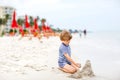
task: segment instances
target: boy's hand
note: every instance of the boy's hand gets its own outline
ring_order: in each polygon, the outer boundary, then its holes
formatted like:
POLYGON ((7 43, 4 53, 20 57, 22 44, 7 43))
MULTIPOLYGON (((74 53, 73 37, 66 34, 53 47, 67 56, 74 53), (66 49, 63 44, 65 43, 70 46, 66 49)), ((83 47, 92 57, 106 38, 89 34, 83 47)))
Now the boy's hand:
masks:
POLYGON ((81 66, 81 64, 79 63, 77 63, 77 67, 80 68, 81 66))

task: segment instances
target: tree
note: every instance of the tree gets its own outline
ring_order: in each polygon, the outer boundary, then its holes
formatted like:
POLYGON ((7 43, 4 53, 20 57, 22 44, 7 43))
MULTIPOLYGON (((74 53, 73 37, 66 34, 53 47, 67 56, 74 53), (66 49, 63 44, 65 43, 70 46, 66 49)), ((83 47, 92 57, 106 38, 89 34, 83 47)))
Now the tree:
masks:
POLYGON ((29 17, 30 21, 30 26, 33 26, 34 25, 34 21, 32 16, 29 17))
POLYGON ((20 18, 17 20, 18 25, 22 25, 21 26, 24 24, 24 20, 20 18))
POLYGON ((3 25, 6 25, 8 20, 10 17, 10 15, 8 14, 6 14, 4 19, 3 20, 3 25))
POLYGON ((4 32, 4 25, 6 25, 10 15, 8 13, 7 15, 6 13, 5 18, 0 18, 0 27, 1 25, 0 30, 0 37, 4 32))
POLYGON ((6 13, 5 18, 0 18, 0 25, 6 25, 7 22, 9 18, 9 14, 7 14, 6 13))
POLYGON ((0 18, 0 27, 2 24, 2 18, 0 18))
POLYGON ((46 21, 45 17, 44 19, 43 17, 41 20, 41 23, 45 23, 46 21))
POLYGON ((5 18, 7 21, 10 17, 10 15, 8 14, 7 15, 6 13, 5 18))

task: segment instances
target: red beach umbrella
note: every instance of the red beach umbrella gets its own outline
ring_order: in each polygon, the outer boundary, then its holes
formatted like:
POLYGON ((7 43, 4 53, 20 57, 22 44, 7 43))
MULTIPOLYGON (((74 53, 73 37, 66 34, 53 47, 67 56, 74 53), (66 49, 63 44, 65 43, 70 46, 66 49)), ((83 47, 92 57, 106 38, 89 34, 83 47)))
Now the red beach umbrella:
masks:
POLYGON ((45 32, 46 32, 46 26, 44 20, 42 23, 42 31, 45 32))
POLYGON ((50 27, 48 26, 46 26, 46 31, 48 31, 49 33, 50 27))
POLYGON ((34 29, 37 30, 38 28, 37 19, 34 19, 34 29))
POLYGON ((44 24, 42 24, 42 31, 45 32, 46 32, 47 28, 48 27, 44 24))
POLYGON ((47 31, 49 32, 53 32, 53 30, 49 27, 51 26, 47 26, 47 31))
POLYGON ((19 32, 22 33, 23 31, 23 27, 21 26, 19 26, 19 32))
POLYGON ((11 26, 13 29, 18 27, 16 19, 16 12, 14 10, 13 15, 13 17, 12 21, 11 26))
POLYGON ((29 16, 25 15, 25 27, 28 28, 30 27, 30 25, 28 21, 28 17, 29 16))

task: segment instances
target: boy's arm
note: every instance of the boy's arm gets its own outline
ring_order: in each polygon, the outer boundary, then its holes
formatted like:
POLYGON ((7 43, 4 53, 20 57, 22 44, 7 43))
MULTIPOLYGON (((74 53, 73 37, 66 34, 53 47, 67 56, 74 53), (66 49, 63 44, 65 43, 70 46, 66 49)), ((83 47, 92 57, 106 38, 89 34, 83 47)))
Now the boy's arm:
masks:
POLYGON ((78 67, 81 67, 79 66, 78 65, 78 64, 74 62, 70 56, 66 53, 64 53, 64 55, 69 62, 70 60, 70 62, 78 67))

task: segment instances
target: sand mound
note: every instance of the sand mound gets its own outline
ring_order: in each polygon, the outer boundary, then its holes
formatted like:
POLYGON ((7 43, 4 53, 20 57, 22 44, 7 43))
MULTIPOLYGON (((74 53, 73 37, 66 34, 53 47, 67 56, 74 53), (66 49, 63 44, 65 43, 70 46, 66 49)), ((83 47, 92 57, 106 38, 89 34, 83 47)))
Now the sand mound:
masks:
POLYGON ((79 70, 75 73, 70 75, 69 77, 74 78, 78 79, 77 78, 92 77, 95 76, 91 66, 91 64, 90 60, 87 60, 85 64, 81 70, 79 70))

